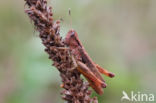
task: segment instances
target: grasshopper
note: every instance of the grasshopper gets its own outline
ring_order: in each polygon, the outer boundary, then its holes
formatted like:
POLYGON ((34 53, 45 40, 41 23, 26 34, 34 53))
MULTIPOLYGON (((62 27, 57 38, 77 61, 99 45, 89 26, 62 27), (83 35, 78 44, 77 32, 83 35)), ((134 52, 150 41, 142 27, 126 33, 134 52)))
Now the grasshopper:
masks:
POLYGON ((84 76, 87 80, 92 88, 97 92, 95 93, 101 94, 99 95, 103 94, 103 88, 106 88, 107 85, 102 77, 100 73, 104 74, 109 77, 111 77, 111 78, 115 76, 113 73, 109 72, 101 67, 95 63, 94 63, 85 50, 78 37, 78 35, 76 31, 72 29, 67 33, 67 34, 64 40, 65 43, 69 49, 71 54, 74 59, 73 60, 75 65, 80 73, 84 75, 84 76))

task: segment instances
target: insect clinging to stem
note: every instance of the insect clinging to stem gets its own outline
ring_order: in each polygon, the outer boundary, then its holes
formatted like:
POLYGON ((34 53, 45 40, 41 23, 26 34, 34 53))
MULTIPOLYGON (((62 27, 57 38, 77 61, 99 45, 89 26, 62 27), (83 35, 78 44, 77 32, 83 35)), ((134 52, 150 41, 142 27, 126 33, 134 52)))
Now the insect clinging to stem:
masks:
MULTIPOLYGON (((70 53, 73 59, 73 61, 75 65, 75 66, 80 73, 86 78, 90 85, 97 93, 101 95, 102 93, 103 95, 103 88, 106 88, 107 85, 102 77, 100 73, 101 73, 111 78, 115 76, 114 74, 110 72, 105 69, 104 69, 97 64, 93 62, 94 61, 90 58, 88 54, 85 50, 83 46, 78 37, 78 36, 77 32, 73 29, 70 29, 67 34, 64 40, 64 42, 67 46, 70 51, 70 53)), ((69 8, 69 15, 71 15, 71 12, 69 8)))
POLYGON ((77 65, 76 65, 79 72, 84 75, 84 76, 88 81, 91 87, 99 94, 103 94, 103 92, 102 88, 106 88, 107 85, 106 84, 100 73, 101 73, 107 76, 112 78, 112 77, 116 76, 113 73, 109 72, 98 65, 99 64, 94 63, 85 50, 83 46, 78 37, 78 35, 76 31, 72 29, 67 33, 65 40, 65 44, 69 47, 71 54, 74 58, 75 61, 77 65))

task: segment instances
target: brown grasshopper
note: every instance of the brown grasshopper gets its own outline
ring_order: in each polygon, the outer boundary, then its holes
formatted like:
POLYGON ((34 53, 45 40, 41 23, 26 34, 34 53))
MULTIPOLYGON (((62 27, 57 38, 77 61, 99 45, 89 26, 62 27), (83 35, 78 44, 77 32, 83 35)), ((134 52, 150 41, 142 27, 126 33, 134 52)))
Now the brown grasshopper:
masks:
POLYGON ((90 85, 97 93, 101 95, 102 93, 103 95, 103 89, 101 88, 106 88, 106 84, 104 80, 100 74, 100 73, 104 74, 109 77, 111 77, 111 78, 115 76, 113 73, 109 72, 101 67, 95 63, 94 63, 85 50, 80 41, 78 38, 78 35, 75 30, 71 29, 67 34, 65 40, 64 39, 65 44, 69 47, 72 57, 74 57, 73 61, 74 61, 79 72, 84 75, 84 76, 88 81, 90 85))

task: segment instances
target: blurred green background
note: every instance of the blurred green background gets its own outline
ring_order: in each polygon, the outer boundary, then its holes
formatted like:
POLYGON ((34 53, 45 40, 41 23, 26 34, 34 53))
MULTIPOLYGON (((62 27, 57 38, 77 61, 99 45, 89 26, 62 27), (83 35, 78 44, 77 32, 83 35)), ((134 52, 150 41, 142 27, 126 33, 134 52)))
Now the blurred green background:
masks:
MULTIPOLYGON (((99 103, 121 103, 122 91, 126 91, 129 95, 131 91, 156 94, 156 0, 52 0, 48 0, 49 5, 53 5, 54 18, 56 19, 63 18, 64 20, 61 24, 61 35, 64 36, 71 27, 77 31, 80 39, 84 45, 87 51, 94 61, 103 67, 115 73, 116 77, 112 79, 104 77, 108 86, 102 96, 98 96, 99 103), (68 8, 71 8, 71 18, 68 14, 68 8), (70 22, 72 18, 72 25, 70 22)), ((61 103, 65 102, 61 98, 60 94, 61 88, 58 86, 62 83, 59 74, 56 68, 51 66, 52 62, 48 59, 48 55, 44 52, 44 48, 38 36, 38 32, 34 32, 34 27, 31 23, 28 17, 24 12, 24 0, 0 0, 0 103, 61 103)), ((93 92, 93 96, 97 95, 93 92)))

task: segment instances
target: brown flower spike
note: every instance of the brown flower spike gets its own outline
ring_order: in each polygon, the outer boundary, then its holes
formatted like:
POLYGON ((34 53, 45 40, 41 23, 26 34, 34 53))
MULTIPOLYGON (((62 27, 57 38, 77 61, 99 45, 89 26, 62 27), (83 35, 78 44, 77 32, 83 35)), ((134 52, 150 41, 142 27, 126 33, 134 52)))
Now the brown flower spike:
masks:
POLYGON ((60 26, 60 21, 58 21, 54 22, 52 17, 53 15, 51 8, 52 7, 47 6, 47 1, 45 0, 25 0, 28 7, 25 11, 33 22, 37 31, 40 33, 39 36, 41 38, 42 42, 45 47, 45 51, 49 54, 49 60, 50 58, 53 62, 53 66, 54 66, 59 70, 61 78, 62 78, 63 85, 61 86, 65 89, 62 91, 63 99, 64 99, 69 103, 98 103, 97 99, 95 98, 90 98, 91 92, 92 91, 88 90, 88 83, 84 82, 83 81, 80 77, 80 73, 77 69, 73 69, 74 67, 73 61, 70 55, 70 53, 68 49, 59 49, 66 47, 66 46, 63 41, 59 34, 60 26))

